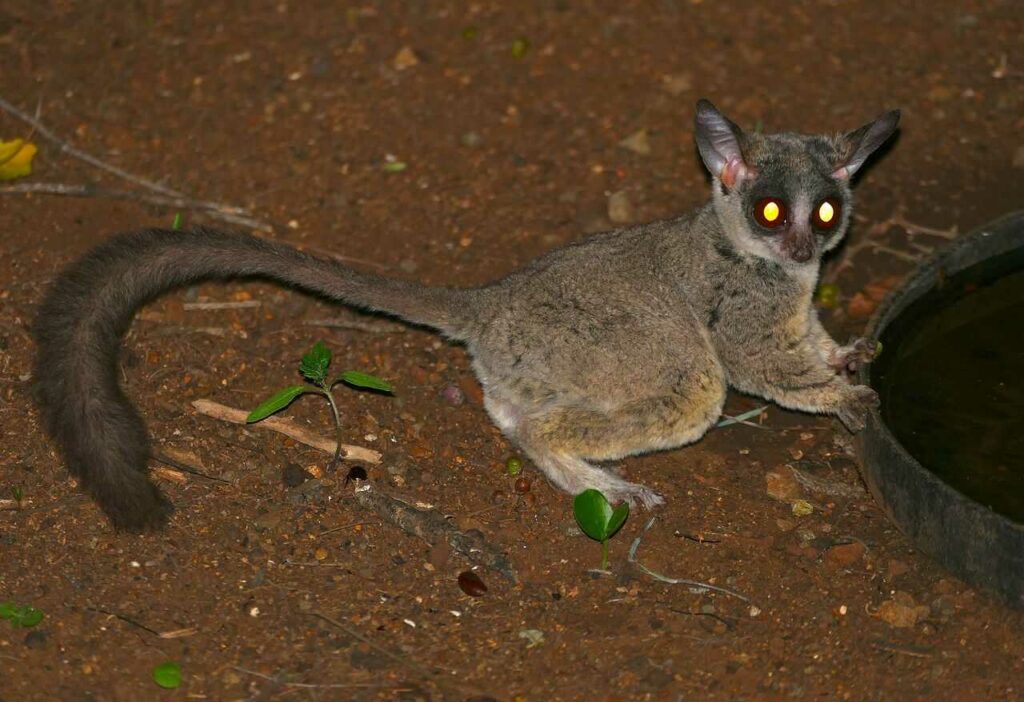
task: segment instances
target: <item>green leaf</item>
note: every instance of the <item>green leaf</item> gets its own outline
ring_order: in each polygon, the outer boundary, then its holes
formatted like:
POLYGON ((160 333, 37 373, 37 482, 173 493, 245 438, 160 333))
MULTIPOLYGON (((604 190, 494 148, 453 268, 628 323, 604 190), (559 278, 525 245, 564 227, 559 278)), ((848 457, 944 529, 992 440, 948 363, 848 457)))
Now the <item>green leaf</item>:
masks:
POLYGON ((178 688, 181 684, 181 670, 179 665, 171 661, 167 661, 158 665, 153 669, 152 676, 155 683, 159 686, 166 689, 173 689, 178 688))
POLYGON ((181 229, 182 221, 182 216, 181 212, 177 212, 174 217, 171 229, 176 231, 181 229))
POLYGON ((355 387, 375 390, 389 393, 393 393, 393 386, 386 381, 373 375, 357 371, 345 371, 337 378, 342 382, 355 387))
POLYGON ((612 517, 613 511, 608 501, 602 493, 595 489, 589 489, 582 492, 575 497, 573 504, 573 510, 577 523, 585 534, 596 541, 604 541, 609 537, 608 529, 609 521, 612 517))
POLYGON ((14 619, 17 615, 19 608, 14 602, 7 601, 7 602, 0 603, 0 618, 5 619, 14 619))
POLYGON ((300 371, 304 377, 314 383, 321 384, 326 380, 328 368, 332 358, 331 352, 325 344, 321 341, 317 341, 309 352, 303 356, 300 365, 300 371))
POLYGON ((304 393, 309 392, 315 392, 308 387, 301 385, 294 385, 285 388, 279 391, 252 410, 246 418, 246 423, 252 423, 260 421, 288 406, 295 398, 304 393))
POLYGON ((33 627, 39 624, 42 620, 44 616, 42 611, 30 606, 26 606, 21 609, 18 617, 13 621, 18 625, 22 627, 33 627))
POLYGON ((400 161, 386 161, 382 166, 382 170, 388 173, 398 173, 407 169, 407 163, 400 161))
POLYGON ((613 510, 606 526, 606 538, 609 539, 619 531, 626 521, 629 515, 629 503, 624 502, 613 510))

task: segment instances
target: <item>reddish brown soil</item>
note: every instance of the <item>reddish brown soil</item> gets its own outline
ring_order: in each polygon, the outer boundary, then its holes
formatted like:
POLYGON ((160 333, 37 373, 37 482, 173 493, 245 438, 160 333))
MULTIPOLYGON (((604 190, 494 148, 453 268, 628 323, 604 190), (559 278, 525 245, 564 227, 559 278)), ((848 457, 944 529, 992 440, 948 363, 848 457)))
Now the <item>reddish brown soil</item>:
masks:
MULTIPOLYGON (((0 499, 23 493, 22 508, 0 510, 0 599, 35 605, 47 616, 33 631, 0 624, 0 700, 295 699, 741 700, 745 699, 1024 700, 1024 619, 917 553, 864 493, 844 497, 803 490, 814 511, 802 518, 766 493, 766 473, 795 467, 855 492, 860 483, 833 421, 769 408, 761 426, 720 428, 692 447, 627 461, 625 473, 664 492, 668 500, 640 548, 640 560, 661 573, 707 581, 744 594, 750 601, 663 584, 629 567, 625 558, 647 515, 634 515, 611 545, 613 575, 594 576, 600 549, 575 529, 568 499, 535 476, 529 498, 516 498, 502 466, 512 451, 474 397, 455 407, 440 397, 447 384, 472 386, 465 352, 421 331, 381 334, 304 325, 336 313, 321 303, 262 284, 207 285, 169 295, 144 310, 126 342, 123 377, 149 422, 157 449, 187 451, 224 484, 193 477, 160 481, 179 509, 165 534, 117 535, 76 487, 38 425, 28 390, 33 348, 26 329, 48 281, 60 267, 115 231, 171 223, 175 211, 128 202, 8 194, 0 199, 0 499), (382 449, 387 459, 370 476, 389 492, 434 505, 509 552, 522 583, 481 572, 490 590, 478 600, 465 596, 455 580, 466 564, 356 509, 338 475, 291 489, 281 479, 286 466, 322 467, 326 456, 279 437, 196 416, 189 401, 205 396, 244 409, 293 379, 297 357, 317 338, 335 348, 338 366, 373 371, 396 383, 395 397, 339 392, 348 440, 382 449), (185 681, 175 692, 160 691, 150 679, 153 665, 168 659, 180 662, 185 681), (892 598, 924 607, 916 624, 898 629, 879 616, 892 598), (183 302, 196 296, 218 302, 251 295, 258 309, 185 312, 183 302), (543 642, 531 646, 522 631, 543 631, 543 642)), ((639 221, 676 214, 705 200, 707 183, 692 143, 692 105, 706 95, 746 127, 808 131, 854 128, 888 107, 904 109, 902 137, 859 183, 860 215, 845 254, 871 238, 889 249, 863 248, 836 277, 845 305, 825 320, 842 337, 862 325, 845 307, 865 286, 905 272, 937 236, 871 228, 902 209, 910 221, 963 232, 1024 202, 1024 172, 1011 164, 1024 143, 1024 21, 1019 2, 736 2, 566 3, 336 3, 72 2, 9 0, 0 8, 0 96, 40 115, 52 129, 105 160, 207 199, 240 204, 279 224, 278 238, 350 257, 356 264, 431 283, 478 284, 605 225, 608 194, 625 189, 639 221), (616 144, 639 129, 648 130, 652 153, 639 155, 616 144), (419 63, 397 71, 393 59, 406 46, 419 63), (381 170, 388 153, 409 165, 402 173, 381 170), (517 37, 530 42, 524 57, 511 55, 517 37)), ((34 181, 86 183, 100 175, 40 139, 34 181)), ((327 408, 305 398, 286 413, 329 435, 327 408)), ((0 113, 0 138, 26 135, 26 125, 0 113)), ((728 412, 759 406, 756 400, 735 397, 728 412)))

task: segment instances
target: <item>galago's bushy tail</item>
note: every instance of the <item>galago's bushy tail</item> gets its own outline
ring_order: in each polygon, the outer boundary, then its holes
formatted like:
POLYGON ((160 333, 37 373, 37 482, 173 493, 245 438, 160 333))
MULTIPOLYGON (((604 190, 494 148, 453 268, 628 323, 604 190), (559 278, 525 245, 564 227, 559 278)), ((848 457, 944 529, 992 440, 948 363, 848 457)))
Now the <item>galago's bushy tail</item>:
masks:
POLYGON ((458 340, 465 333, 467 300, 475 291, 427 287, 357 271, 338 263, 306 254, 289 246, 248 235, 203 229, 176 231, 153 229, 116 236, 93 249, 57 277, 40 307, 34 327, 37 353, 33 379, 45 426, 58 445, 69 468, 118 529, 138 531, 162 527, 173 508, 148 476, 149 440, 144 420, 118 383, 118 363, 121 340, 139 307, 168 290, 206 280, 247 277, 274 281, 359 308, 389 313, 416 324, 432 327, 458 340))

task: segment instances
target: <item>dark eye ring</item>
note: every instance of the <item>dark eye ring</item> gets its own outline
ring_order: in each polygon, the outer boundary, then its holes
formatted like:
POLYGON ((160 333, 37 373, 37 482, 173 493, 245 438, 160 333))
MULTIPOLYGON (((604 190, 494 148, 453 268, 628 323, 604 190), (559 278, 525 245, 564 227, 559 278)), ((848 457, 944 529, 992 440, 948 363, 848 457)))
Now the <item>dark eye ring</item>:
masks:
POLYGON ((774 197, 766 197, 757 201, 754 208, 754 216, 757 222, 763 227, 769 229, 774 229, 786 223, 787 219, 787 209, 785 204, 781 199, 774 197))
POLYGON ((829 230, 835 227, 841 218, 841 203, 835 198, 826 198, 816 205, 812 213, 811 218, 812 225, 816 228, 824 230, 829 230))

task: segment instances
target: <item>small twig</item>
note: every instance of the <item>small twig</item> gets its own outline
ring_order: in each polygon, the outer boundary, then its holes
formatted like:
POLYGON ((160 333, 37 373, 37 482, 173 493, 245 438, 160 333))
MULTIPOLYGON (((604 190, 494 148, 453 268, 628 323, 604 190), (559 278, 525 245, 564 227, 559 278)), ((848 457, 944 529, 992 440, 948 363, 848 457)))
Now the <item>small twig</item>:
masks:
POLYGON ((926 649, 917 647, 900 647, 886 642, 878 641, 872 641, 871 646, 877 649, 888 652, 898 654, 919 658, 928 658, 932 656, 932 652, 926 649))
POLYGON ((737 423, 761 429, 766 429, 768 427, 748 421, 748 420, 760 415, 768 409, 767 405, 759 408, 753 409, 736 416, 731 416, 722 414, 723 419, 718 422, 714 427, 719 428, 729 426, 737 423))
POLYGON ((261 306, 261 301, 257 300, 245 300, 241 301, 198 302, 189 302, 183 304, 183 309, 187 311, 195 310, 206 311, 257 308, 261 306))
POLYGON ((638 537, 633 542, 629 550, 628 561, 633 564, 643 572, 661 582, 672 584, 689 586, 692 593, 701 594, 709 590, 732 596, 746 602, 750 602, 749 598, 730 590, 708 583, 686 579, 673 578, 662 575, 646 567, 637 560, 637 551, 643 537, 655 522, 656 517, 651 517, 638 537))
POLYGON ((367 638, 357 631, 335 619, 320 612, 307 612, 308 615, 313 616, 341 630, 354 639, 368 646, 388 658, 429 678, 434 678, 438 671, 432 671, 409 658, 396 653, 367 638))
POLYGON ((689 616, 710 618, 721 623, 729 630, 735 629, 737 620, 731 617, 727 618, 712 612, 705 612, 684 610, 670 607, 667 609, 674 613, 689 616))
POLYGON ((196 467, 171 457, 159 452, 155 452, 152 456, 154 460, 169 466, 181 472, 204 478, 209 480, 226 484, 232 484, 231 481, 204 473, 196 467))
POLYGON ((91 184, 79 185, 56 183, 21 183, 0 187, 0 194, 18 194, 35 193, 88 198, 100 198, 135 201, 177 209, 185 209, 203 212, 216 219, 261 231, 273 231, 274 227, 270 223, 254 218, 244 209, 209 201, 198 200, 180 195, 148 194, 143 192, 99 187, 91 184))
MULTIPOLYGON (((269 417, 257 423, 248 426, 271 430, 285 435, 299 442, 329 454, 334 454, 337 447, 336 442, 318 435, 300 426, 291 420, 278 417, 269 417)), ((192 402, 193 407, 201 414, 232 423, 245 425, 248 412, 234 408, 206 399, 200 399, 192 402)), ((372 449, 342 443, 343 459, 367 462, 373 464, 379 464, 382 457, 381 453, 372 449)))
POLYGON ((360 521, 352 522, 335 527, 319 532, 316 536, 317 538, 343 530, 369 524, 373 524, 375 522, 360 521))
MULTIPOLYGON (((849 243, 842 251, 839 259, 822 278, 823 282, 834 283, 842 272, 853 265, 854 260, 861 251, 868 250, 878 253, 883 253, 916 265, 921 261, 919 257, 883 244, 878 239, 894 227, 900 228, 909 235, 922 234, 952 240, 958 236, 959 231, 956 225, 946 229, 928 227, 911 222, 904 216, 904 208, 901 204, 888 218, 870 225, 857 241, 849 243)), ((913 245, 919 250, 927 253, 931 249, 920 245, 913 245)), ((858 217, 861 222, 865 218, 858 217)))
POLYGON ((161 636, 160 632, 145 625, 125 615, 102 608, 90 607, 86 607, 87 610, 113 617, 153 635, 159 637, 161 636))
POLYGON ((102 170, 115 175, 127 181, 164 195, 179 198, 184 197, 182 193, 150 180, 132 174, 122 169, 104 162, 78 149, 54 133, 35 117, 24 112, 4 99, 0 96, 0 108, 15 117, 32 126, 36 133, 60 147, 60 151, 102 170))
POLYGON ((284 687, 308 689, 335 689, 358 688, 373 688, 402 689, 404 687, 385 683, 304 683, 292 682, 273 676, 262 673, 235 665, 229 667, 239 672, 261 678, 284 687))
POLYGON ((30 505, 32 501, 31 498, 25 498, 20 500, 8 499, 0 499, 0 510, 17 510, 22 509, 25 505, 30 505))
POLYGON ((432 545, 444 541, 471 562, 497 572, 511 581, 516 582, 516 575, 506 555, 481 538, 458 530, 439 511, 432 509, 421 509, 380 492, 370 484, 364 484, 354 491, 355 500, 361 507, 374 511, 390 523, 432 545))
POLYGON ((303 325, 328 328, 349 329, 371 333, 396 333, 408 331, 408 327, 398 323, 381 320, 371 321, 365 321, 353 319, 335 318, 331 319, 322 319, 304 320, 303 325))

